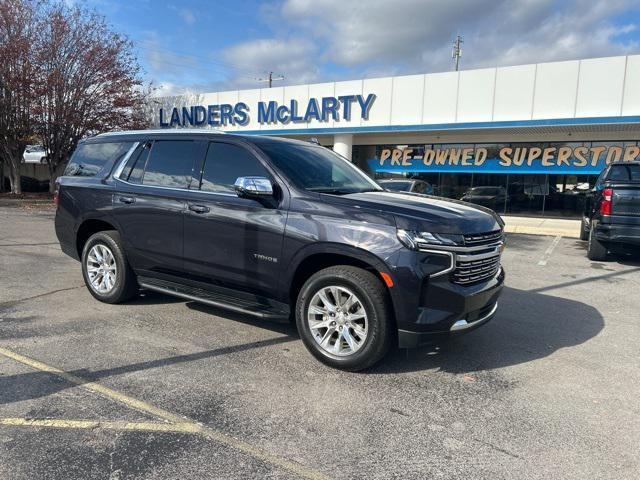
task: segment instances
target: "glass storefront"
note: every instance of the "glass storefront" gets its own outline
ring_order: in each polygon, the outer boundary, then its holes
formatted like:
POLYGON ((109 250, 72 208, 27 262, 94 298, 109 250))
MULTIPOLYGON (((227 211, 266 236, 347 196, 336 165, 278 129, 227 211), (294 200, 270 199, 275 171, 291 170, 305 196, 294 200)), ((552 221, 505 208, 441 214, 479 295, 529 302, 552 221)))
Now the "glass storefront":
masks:
POLYGON ((627 160, 638 155, 639 141, 622 142, 598 142, 470 144, 382 145, 353 146, 353 161, 376 180, 393 179, 419 179, 432 185, 435 195, 468 201, 486 206, 501 214, 570 217, 580 217, 584 209, 586 194, 593 186, 601 169, 611 161, 627 160), (387 157, 396 167, 382 171, 371 166, 382 164, 387 157), (439 155, 445 152, 454 157, 452 162, 438 161, 439 155), (508 173, 500 173, 497 165, 509 163, 508 173), (522 172, 513 167, 519 163, 522 172), (535 158, 531 160, 531 150, 535 158), (488 164, 494 160, 493 167, 488 164), (542 165, 547 168, 535 168, 542 165))

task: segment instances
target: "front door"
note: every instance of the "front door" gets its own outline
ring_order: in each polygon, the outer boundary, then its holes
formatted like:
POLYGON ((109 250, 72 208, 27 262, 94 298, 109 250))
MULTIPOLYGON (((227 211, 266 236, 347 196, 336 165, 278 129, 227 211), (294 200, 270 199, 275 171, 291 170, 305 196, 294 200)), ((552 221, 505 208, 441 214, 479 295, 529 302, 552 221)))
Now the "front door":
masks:
POLYGON ((287 211, 283 209, 283 191, 276 186, 275 197, 260 201, 236 196, 233 185, 239 176, 257 176, 275 179, 253 152, 243 145, 230 142, 210 141, 200 178, 195 174, 184 222, 184 259, 185 269, 192 279, 274 298, 281 266, 280 259, 287 211))

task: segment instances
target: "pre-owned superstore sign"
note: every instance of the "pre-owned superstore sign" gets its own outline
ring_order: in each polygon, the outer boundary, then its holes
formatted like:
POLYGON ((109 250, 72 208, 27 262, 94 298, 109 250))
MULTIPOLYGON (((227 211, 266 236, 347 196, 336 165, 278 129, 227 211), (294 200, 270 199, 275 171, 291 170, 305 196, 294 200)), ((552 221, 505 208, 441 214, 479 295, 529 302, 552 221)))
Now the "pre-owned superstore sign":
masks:
MULTIPOLYGON (((261 101, 257 103, 257 123, 262 124, 308 123, 314 120, 322 122, 348 120, 354 115, 366 120, 376 97, 375 93, 366 95, 347 95, 310 98, 305 105, 299 105, 298 101, 293 99, 283 104, 273 101, 261 101)), ((250 124, 250 108, 244 101, 233 104, 214 104, 205 106, 201 105, 185 107, 174 107, 169 114, 163 108, 159 109, 159 122, 162 127, 189 126, 224 126, 235 125, 244 126, 250 124)))
POLYGON ((489 157, 489 149, 482 147, 423 148, 416 150, 409 148, 382 149, 379 157, 368 161, 371 170, 379 172, 446 172, 517 173, 563 173, 592 174, 599 173, 605 165, 614 161, 632 161, 640 156, 640 147, 632 144, 624 147, 602 145, 582 146, 538 147, 529 145, 503 147, 496 151, 492 149, 493 154, 489 157))

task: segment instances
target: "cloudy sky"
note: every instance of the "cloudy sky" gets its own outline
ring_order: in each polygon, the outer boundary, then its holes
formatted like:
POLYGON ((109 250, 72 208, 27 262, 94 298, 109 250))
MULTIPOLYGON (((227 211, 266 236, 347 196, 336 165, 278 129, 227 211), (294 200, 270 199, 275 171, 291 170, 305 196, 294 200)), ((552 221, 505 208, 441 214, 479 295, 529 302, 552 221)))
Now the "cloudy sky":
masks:
POLYGON ((464 37, 462 69, 614 55, 640 52, 640 0, 293 0, 271 1, 245 0, 184 0, 171 2, 159 0, 72 0, 78 3, 85 2, 105 15, 112 26, 132 39, 147 77, 158 89, 157 94, 181 93, 185 91, 210 91, 265 86, 257 80, 272 71, 286 77, 278 85, 452 70, 451 45, 458 33, 464 37))

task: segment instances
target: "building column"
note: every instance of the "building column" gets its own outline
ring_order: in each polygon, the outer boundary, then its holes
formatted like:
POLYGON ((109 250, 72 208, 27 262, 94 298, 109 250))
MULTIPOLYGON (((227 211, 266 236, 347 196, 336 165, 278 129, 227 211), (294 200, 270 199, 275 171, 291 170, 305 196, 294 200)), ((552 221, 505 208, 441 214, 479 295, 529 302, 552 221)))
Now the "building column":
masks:
POLYGON ((350 161, 352 160, 353 134, 334 134, 334 141, 333 150, 337 153, 345 157, 350 161))

